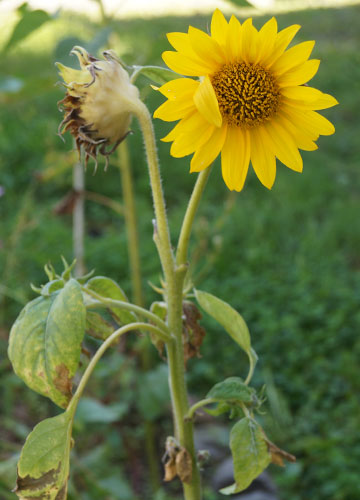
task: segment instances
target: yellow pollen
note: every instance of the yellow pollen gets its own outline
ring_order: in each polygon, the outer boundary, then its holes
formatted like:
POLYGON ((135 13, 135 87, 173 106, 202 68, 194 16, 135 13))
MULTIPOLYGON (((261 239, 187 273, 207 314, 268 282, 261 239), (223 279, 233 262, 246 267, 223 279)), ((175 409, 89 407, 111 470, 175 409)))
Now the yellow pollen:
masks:
POLYGON ((243 63, 231 63, 224 66, 210 77, 219 105, 220 112, 227 123, 244 128, 248 128, 256 126, 270 119, 276 112, 278 108, 280 96, 280 92, 276 81, 274 77, 270 72, 258 65, 243 63))

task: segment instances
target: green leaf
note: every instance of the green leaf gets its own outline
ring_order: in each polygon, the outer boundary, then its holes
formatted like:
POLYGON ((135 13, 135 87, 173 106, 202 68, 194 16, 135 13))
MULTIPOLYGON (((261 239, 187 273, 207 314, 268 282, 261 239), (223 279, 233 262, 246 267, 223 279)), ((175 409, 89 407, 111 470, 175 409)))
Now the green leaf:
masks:
POLYGON ((128 412, 128 404, 121 402, 110 405, 105 405, 93 398, 84 397, 79 401, 76 416, 76 422, 93 423, 110 423, 118 421, 128 412))
POLYGON ((136 78, 140 75, 144 76, 158 85, 162 85, 169 81, 174 79, 181 78, 182 76, 166 68, 155 66, 133 66, 134 71, 133 73, 133 77, 136 78))
MULTIPOLYGON (((98 276, 90 279, 85 285, 88 289, 93 291, 99 295, 103 297, 121 301, 128 302, 128 300, 125 294, 121 288, 116 282, 111 279, 106 277, 98 276)), ((116 321, 121 325, 125 325, 136 321, 137 319, 135 314, 130 311, 125 310, 120 307, 112 306, 108 306, 109 310, 116 321)))
POLYGON ((45 296, 45 297, 49 296, 56 291, 62 289, 64 286, 64 281, 61 279, 57 279, 55 280, 49 281, 48 283, 41 288, 41 295, 45 296))
POLYGON ((222 400, 231 402, 235 402, 252 403, 254 399, 255 395, 255 390, 249 387, 245 384, 241 378, 237 377, 229 377, 223 381, 216 384, 208 393, 206 397, 207 398, 222 400))
POLYGON ((86 315, 86 325, 85 329, 87 334, 95 338, 103 340, 107 339, 114 331, 114 326, 104 318, 99 313, 87 310, 86 315))
POLYGON ((151 304, 150 311, 154 313, 157 316, 164 321, 166 320, 167 314, 167 306, 165 302, 161 301, 156 301, 151 304))
POLYGON ((48 297, 39 297, 25 306, 12 328, 10 333, 8 354, 16 374, 32 389, 49 398, 61 407, 66 408, 72 396, 72 378, 75 374, 78 367, 81 351, 81 344, 85 330, 85 318, 86 312, 82 297, 81 286, 72 278, 60 291, 55 292, 48 297))
POLYGON ((245 417, 236 423, 232 429, 230 435, 230 447, 232 452, 234 467, 234 474, 235 484, 220 490, 221 493, 228 495, 240 492, 246 489, 252 482, 271 462, 271 456, 268 449, 261 426, 256 421, 249 417, 245 417))
POLYGON ((227 303, 211 294, 200 290, 195 290, 195 296, 200 306, 211 316, 222 325, 227 332, 238 345, 245 351, 248 356, 250 364, 250 374, 252 375, 258 358, 254 350, 252 349, 250 335, 247 325, 241 315, 227 303))
POLYGON ((18 476, 15 492, 18 497, 23 500, 37 499, 56 500, 65 500, 67 495, 67 482, 69 474, 69 459, 71 444, 72 423, 73 415, 67 411, 57 416, 44 420, 37 425, 29 435, 24 445, 18 465, 18 476))
POLYGON ((4 49, 5 52, 18 43, 46 22, 50 20, 51 16, 46 12, 42 10, 23 10, 21 12, 22 16, 16 25, 4 49))

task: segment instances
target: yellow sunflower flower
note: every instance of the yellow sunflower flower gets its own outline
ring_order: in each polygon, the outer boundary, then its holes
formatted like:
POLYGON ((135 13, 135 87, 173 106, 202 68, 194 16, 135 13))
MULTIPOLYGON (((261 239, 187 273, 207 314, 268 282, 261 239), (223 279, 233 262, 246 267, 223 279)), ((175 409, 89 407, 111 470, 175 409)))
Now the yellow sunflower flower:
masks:
POLYGON ((247 174, 250 161, 259 180, 270 190, 274 182, 276 173, 276 157, 290 169, 301 172, 303 165, 299 149, 309 151, 317 149, 315 142, 320 135, 334 134, 334 125, 316 111, 336 105, 337 99, 305 84, 317 73, 320 61, 316 59, 309 59, 315 42, 307 41, 287 48, 301 26, 294 25, 278 32, 276 19, 272 18, 258 31, 248 18, 242 25, 233 15, 228 23, 220 10, 215 10, 211 23, 211 36, 191 26, 187 33, 168 33, 168 40, 177 52, 167 51, 163 53, 163 58, 168 67, 181 75, 197 77, 199 79, 181 78, 170 81, 157 89, 168 99, 154 112, 154 117, 167 121, 181 120, 162 141, 172 142, 170 153, 175 157, 182 157, 194 153, 190 167, 190 172, 198 172, 208 167, 220 153, 223 179, 230 190, 240 191, 243 187, 247 174))

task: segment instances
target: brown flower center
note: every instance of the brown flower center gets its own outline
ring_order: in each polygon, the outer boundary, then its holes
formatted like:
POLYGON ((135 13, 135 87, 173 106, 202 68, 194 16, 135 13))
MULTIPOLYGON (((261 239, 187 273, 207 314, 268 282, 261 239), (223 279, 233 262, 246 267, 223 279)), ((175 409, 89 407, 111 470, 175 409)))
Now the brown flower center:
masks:
POLYGON ((267 70, 258 65, 243 63, 231 63, 224 66, 210 77, 219 105, 220 111, 223 117, 228 124, 246 128, 257 126, 271 118, 276 112, 278 108, 280 97, 280 92, 276 80, 272 74, 267 70))

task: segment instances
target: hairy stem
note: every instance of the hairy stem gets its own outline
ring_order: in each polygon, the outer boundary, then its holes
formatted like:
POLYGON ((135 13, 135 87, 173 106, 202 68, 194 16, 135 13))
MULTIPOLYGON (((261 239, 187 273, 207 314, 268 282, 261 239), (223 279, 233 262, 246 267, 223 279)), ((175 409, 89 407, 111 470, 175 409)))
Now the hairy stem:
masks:
POLYGON ((169 369, 169 383, 172 400, 174 423, 176 437, 182 447, 188 451, 192 459, 192 480, 188 483, 183 483, 184 500, 201 500, 201 489, 200 476, 195 454, 193 430, 193 425, 191 421, 185 422, 185 417, 189 408, 184 368, 184 357, 182 339, 182 332, 183 326, 182 317, 183 283, 187 268, 184 263, 177 267, 171 245, 164 198, 161 182, 152 121, 148 110, 144 104, 139 101, 134 108, 134 113, 138 118, 144 139, 155 213, 154 241, 157 247, 165 279, 165 297, 168 307, 167 323, 172 336, 173 340, 167 344, 167 350, 169 369))

